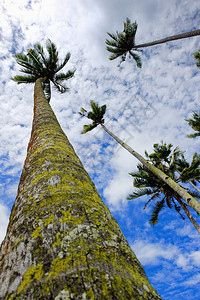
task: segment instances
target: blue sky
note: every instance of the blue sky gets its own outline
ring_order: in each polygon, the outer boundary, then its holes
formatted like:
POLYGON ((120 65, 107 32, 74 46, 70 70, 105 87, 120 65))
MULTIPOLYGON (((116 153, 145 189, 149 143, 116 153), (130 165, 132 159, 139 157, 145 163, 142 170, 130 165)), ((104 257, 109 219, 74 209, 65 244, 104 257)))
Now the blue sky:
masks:
MULTIPOLYGON (((200 37, 194 37, 144 49, 141 55, 143 65, 141 69, 137 69, 134 60, 127 60, 118 68, 119 61, 109 61, 105 43, 107 32, 114 33, 123 30, 123 21, 128 17, 138 23, 136 43, 146 42, 199 28, 200 11, 198 1, 180 0, 161 1, 157 0, 111 0, 67 0, 28 0, 2 0, 0 6, 0 143, 0 241, 4 237, 10 212, 16 196, 18 183, 25 158, 31 130, 33 103, 33 85, 17 86, 10 78, 19 73, 19 68, 13 58, 13 53, 21 53, 39 41, 44 45, 46 39, 50 38, 57 45, 61 59, 70 51, 71 57, 68 68, 76 68, 75 78, 69 82, 70 92, 61 96, 53 91, 51 103, 61 125, 95 184, 103 200, 117 220, 129 243, 142 264, 151 283, 165 300, 194 299, 200 299, 200 237, 188 220, 183 221, 175 211, 166 209, 161 212, 158 224, 154 228, 148 224, 151 206, 144 211, 145 198, 127 202, 126 198, 133 190, 132 179, 129 173, 136 169, 137 161, 128 153, 122 149, 99 128, 84 135, 79 134, 87 120, 82 119, 78 113, 80 106, 89 109, 90 100, 95 100, 99 105, 107 104, 105 125, 142 155, 146 149, 151 154, 153 144, 162 141, 178 146, 185 152, 185 156, 190 162, 194 152, 199 150, 199 140, 191 140, 185 136, 192 132, 184 119, 190 117, 193 111, 199 111, 199 91, 200 73, 195 64, 193 56, 200 44, 200 37)), ((199 224, 199 217, 193 214, 199 224)))

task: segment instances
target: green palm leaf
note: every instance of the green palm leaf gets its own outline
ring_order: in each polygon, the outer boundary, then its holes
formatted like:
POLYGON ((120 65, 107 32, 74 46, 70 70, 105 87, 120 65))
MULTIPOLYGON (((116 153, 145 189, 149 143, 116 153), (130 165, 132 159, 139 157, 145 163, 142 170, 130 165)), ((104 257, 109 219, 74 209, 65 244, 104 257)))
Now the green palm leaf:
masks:
POLYGON ((127 197, 127 200, 132 200, 146 195, 150 195, 152 194, 152 190, 148 188, 141 188, 143 189, 139 189, 131 194, 127 197))
POLYGON ((17 81, 17 84, 26 83, 34 83, 36 80, 35 76, 23 76, 17 75, 12 78, 16 83, 17 81))
POLYGON ((93 124, 85 125, 84 126, 84 130, 80 133, 83 134, 84 134, 92 130, 99 125, 95 123, 91 123, 93 124))
POLYGON ((137 67, 141 68, 142 64, 141 65, 141 60, 139 56, 133 52, 135 43, 135 36, 137 29, 137 24, 136 22, 132 23, 127 17, 126 22, 124 22, 124 29, 122 33, 115 32, 117 34, 107 33, 111 39, 111 40, 106 39, 106 43, 108 46, 106 47, 107 51, 111 52, 112 53, 108 59, 113 60, 119 57, 121 57, 120 65, 122 63, 121 62, 125 61, 127 53, 129 53, 132 58, 136 61, 137 67))
POLYGON ((28 55, 22 54, 17 54, 14 56, 18 64, 24 67, 20 71, 29 75, 25 76, 16 76, 12 79, 19 84, 22 83, 31 83, 35 82, 39 78, 44 78, 43 88, 48 101, 50 101, 51 93, 50 82, 52 82, 54 86, 60 93, 64 93, 70 89, 65 85, 65 81, 66 81, 74 76, 75 70, 71 71, 71 70, 66 73, 57 73, 66 65, 70 58, 70 53, 67 53, 64 60, 60 65, 58 62, 58 53, 55 43, 54 45, 49 38, 46 43, 47 55, 44 51, 43 47, 38 43, 34 47, 34 49, 30 49, 27 54, 28 55))
POLYGON ((56 71, 57 72, 59 72, 63 67, 64 69, 64 67, 67 63, 69 60, 71 56, 70 52, 69 54, 68 52, 67 55, 65 57, 64 61, 60 64, 58 64, 56 71))
POLYGON ((90 104, 92 111, 88 112, 83 108, 81 108, 79 114, 82 116, 87 117, 87 118, 92 120, 93 122, 93 123, 88 125, 84 125, 84 130, 80 133, 85 133, 92 130, 93 129, 99 125, 104 123, 104 119, 103 118, 106 111, 106 105, 100 106, 93 101, 91 101, 90 104))
POLYGON ((151 213, 151 217, 149 221, 150 224, 154 226, 155 225, 157 224, 158 220, 158 216, 160 212, 165 206, 165 201, 164 197, 161 201, 157 201, 153 208, 151 213))

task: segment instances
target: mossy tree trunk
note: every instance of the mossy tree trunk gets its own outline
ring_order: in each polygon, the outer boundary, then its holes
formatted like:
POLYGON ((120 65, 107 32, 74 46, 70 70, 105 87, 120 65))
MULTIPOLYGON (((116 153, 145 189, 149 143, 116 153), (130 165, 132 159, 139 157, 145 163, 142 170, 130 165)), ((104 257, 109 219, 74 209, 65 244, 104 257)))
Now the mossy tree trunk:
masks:
POLYGON ((6 236, 1 246, 0 253, 0 299, 98 299, 161 299, 149 282, 142 267, 129 246, 117 223, 101 200, 93 183, 86 172, 59 124, 42 90, 41 79, 37 79, 35 86, 34 100, 35 98, 33 127, 27 155, 20 181, 17 198, 12 210, 6 236))

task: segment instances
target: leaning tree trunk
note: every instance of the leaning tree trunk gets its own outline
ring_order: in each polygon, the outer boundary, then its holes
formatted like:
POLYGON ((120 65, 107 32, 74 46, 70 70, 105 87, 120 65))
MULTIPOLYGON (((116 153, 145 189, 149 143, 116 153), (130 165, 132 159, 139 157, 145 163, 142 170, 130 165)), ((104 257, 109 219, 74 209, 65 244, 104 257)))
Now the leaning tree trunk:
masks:
POLYGON ((200 35, 200 29, 199 29, 197 30, 196 30, 189 32, 184 33, 172 36, 167 37, 162 39, 147 43, 136 45, 134 45, 132 49, 134 50, 135 49, 147 47, 156 45, 164 43, 171 41, 173 41, 175 40, 187 38, 195 36, 200 35))
POLYGON ((84 169, 67 138, 60 127, 54 114, 43 93, 40 78, 35 85, 35 97, 33 127, 26 160, 21 177, 16 200, 12 210, 6 236, 1 246, 0 253, 0 299, 91 299, 161 299, 149 282, 142 267, 129 246, 117 223, 101 200, 93 183, 84 169))
MULTIPOLYGON (((134 150, 128 145, 120 139, 102 124, 101 125, 106 132, 113 138, 123 147, 130 153, 135 157, 147 168, 155 175, 160 179, 170 186, 182 199, 186 201, 186 203, 190 205, 199 215, 200 213, 200 203, 194 198, 183 188, 177 183, 173 180, 167 175, 158 168, 151 164, 146 160, 138 153, 134 150)), ((198 231, 200 234, 200 227, 198 228, 195 227, 198 231)))

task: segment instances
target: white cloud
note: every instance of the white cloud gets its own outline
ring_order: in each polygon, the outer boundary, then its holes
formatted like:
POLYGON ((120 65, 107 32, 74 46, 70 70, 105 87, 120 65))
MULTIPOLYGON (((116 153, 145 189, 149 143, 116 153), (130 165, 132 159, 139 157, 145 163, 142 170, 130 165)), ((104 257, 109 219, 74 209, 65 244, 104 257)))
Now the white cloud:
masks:
POLYGON ((191 278, 185 281, 184 284, 187 286, 192 286, 196 285, 200 283, 200 274, 196 274, 198 275, 191 276, 191 278))
POLYGON ((0 204, 0 241, 2 241, 6 233, 6 231, 8 223, 9 214, 10 214, 8 207, 2 204, 0 204))
POLYGON ((163 243, 164 242, 153 243, 143 240, 136 240, 132 246, 133 250, 143 265, 159 265, 161 260, 165 260, 174 261, 178 254, 179 254, 179 250, 177 246, 163 243))

